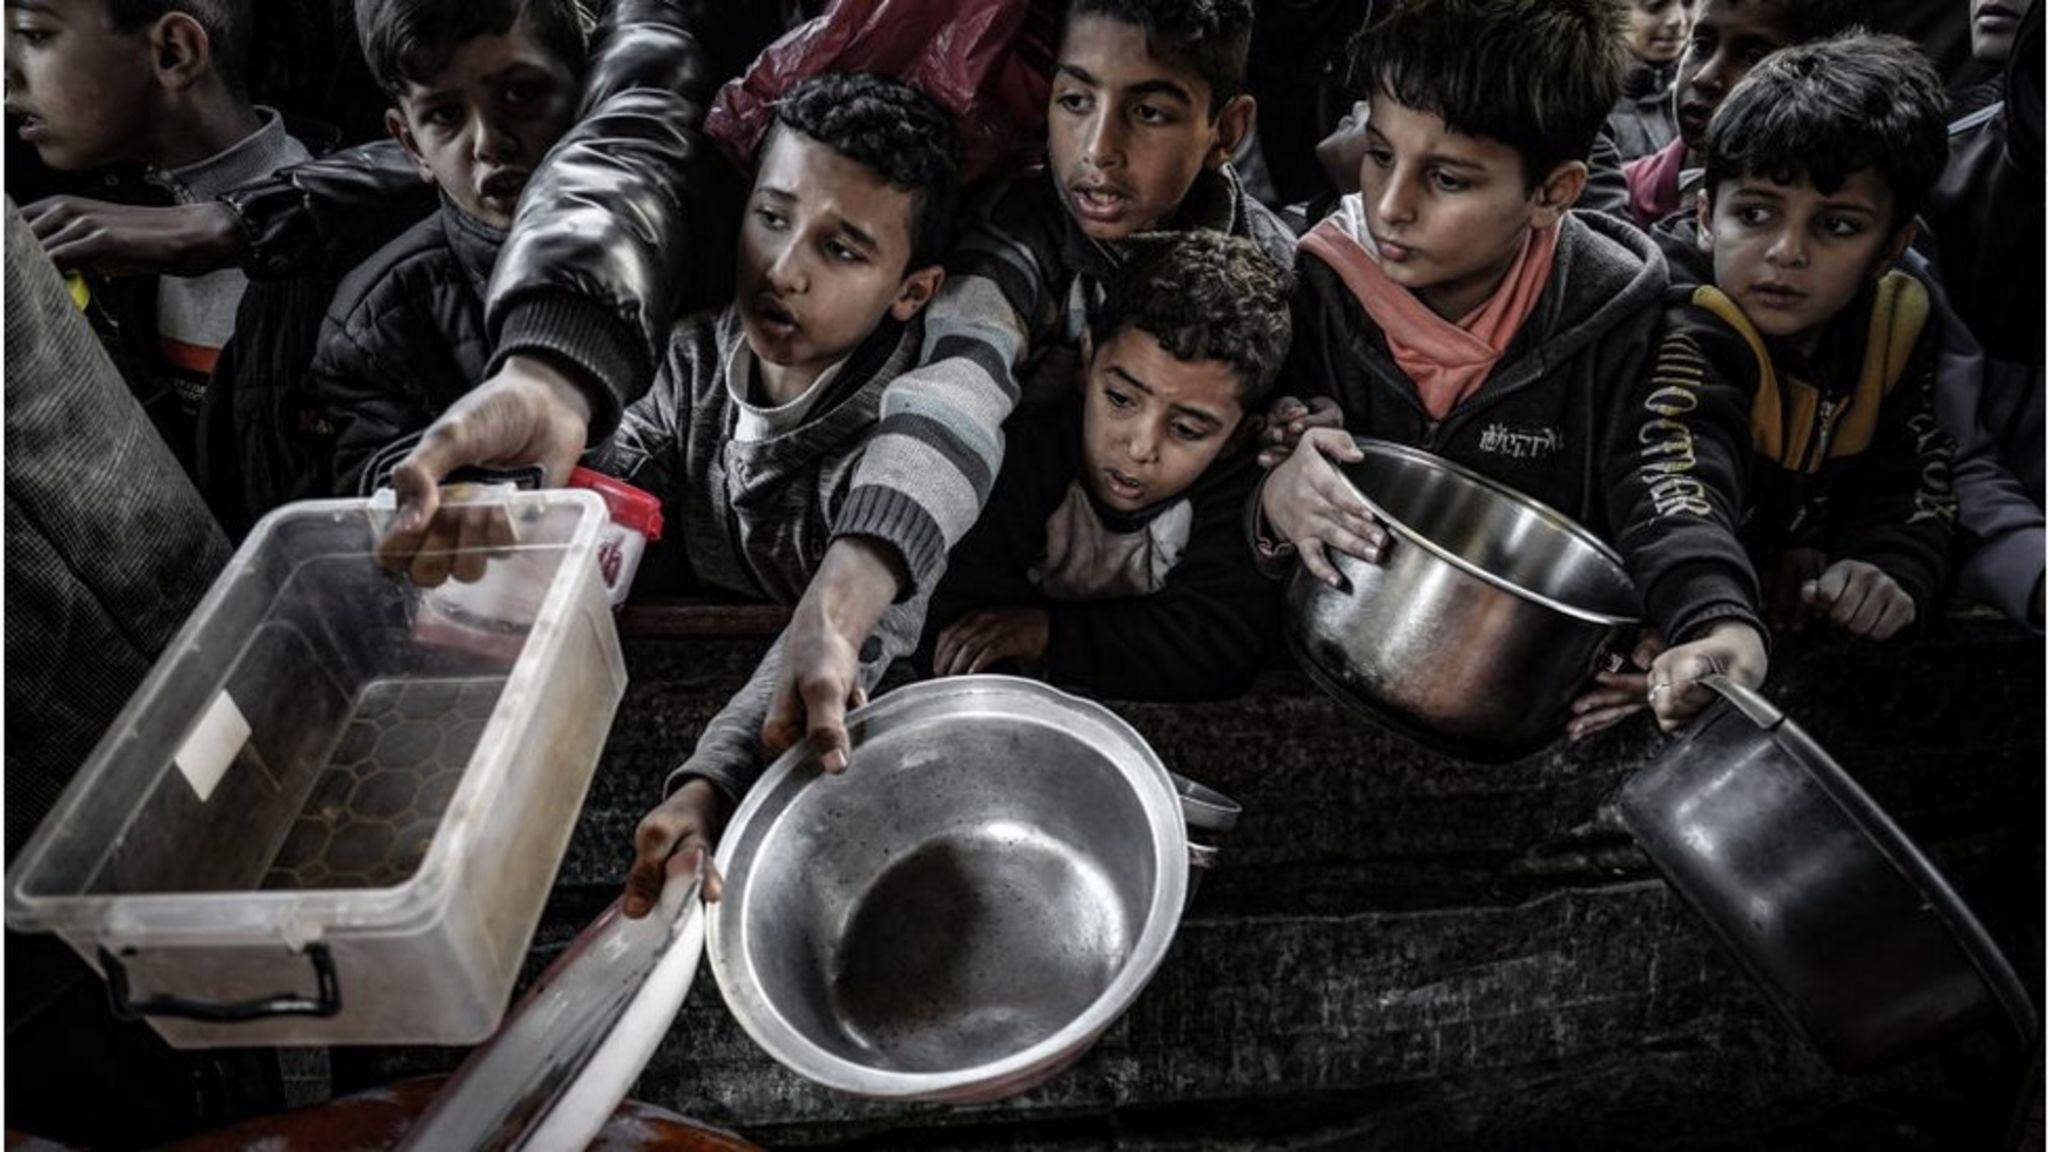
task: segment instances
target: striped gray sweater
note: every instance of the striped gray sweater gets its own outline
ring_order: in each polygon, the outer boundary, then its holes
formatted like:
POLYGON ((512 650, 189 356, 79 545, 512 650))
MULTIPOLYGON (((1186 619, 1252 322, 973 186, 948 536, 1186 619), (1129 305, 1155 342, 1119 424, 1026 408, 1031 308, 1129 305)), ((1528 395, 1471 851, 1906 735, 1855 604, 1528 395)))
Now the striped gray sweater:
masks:
MULTIPOLYGON (((1034 379, 1070 388, 1072 363, 1090 311, 1101 303, 1102 285, 1121 259, 1114 247, 1087 238, 1068 211, 1050 173, 1039 167, 1012 178, 983 200, 947 259, 948 279, 925 313, 923 346, 916 368, 894 379, 881 398, 880 418, 838 516, 833 535, 875 537, 900 552, 913 584, 905 597, 932 587, 948 553, 975 523, 1003 460, 1003 423, 1034 379)), ((1292 267, 1294 237, 1277 216, 1243 191, 1228 167, 1200 174, 1170 228, 1210 228, 1252 239, 1283 267, 1292 267)))
MULTIPOLYGON (((885 321, 848 358, 801 424, 762 439, 744 441, 733 436, 740 412, 727 386, 726 366, 744 333, 736 308, 684 318, 676 325, 653 387, 625 410, 614 436, 592 454, 593 465, 655 494, 697 580, 743 595, 793 605, 808 585, 833 537, 832 528, 876 421, 884 387, 911 364, 919 344, 919 328, 885 321)), ((780 669, 783 644, 779 638, 745 684, 707 726, 691 755, 669 778, 667 791, 690 775, 706 776, 737 801, 762 771, 759 737, 780 669)), ((919 594, 892 605, 860 652, 862 687, 871 692, 894 660, 913 651, 923 622, 927 597, 919 594)))

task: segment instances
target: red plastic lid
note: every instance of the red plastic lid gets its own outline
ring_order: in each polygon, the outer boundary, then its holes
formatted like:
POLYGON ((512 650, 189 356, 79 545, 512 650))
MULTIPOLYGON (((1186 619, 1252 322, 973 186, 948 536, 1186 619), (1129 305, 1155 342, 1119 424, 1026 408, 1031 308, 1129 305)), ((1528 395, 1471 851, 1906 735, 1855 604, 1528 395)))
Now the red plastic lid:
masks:
POLYGON ((620 479, 578 466, 573 469, 568 480, 568 487, 589 489, 599 494, 606 504, 612 521, 624 527, 638 532, 650 541, 660 540, 663 525, 661 505, 659 498, 620 479))

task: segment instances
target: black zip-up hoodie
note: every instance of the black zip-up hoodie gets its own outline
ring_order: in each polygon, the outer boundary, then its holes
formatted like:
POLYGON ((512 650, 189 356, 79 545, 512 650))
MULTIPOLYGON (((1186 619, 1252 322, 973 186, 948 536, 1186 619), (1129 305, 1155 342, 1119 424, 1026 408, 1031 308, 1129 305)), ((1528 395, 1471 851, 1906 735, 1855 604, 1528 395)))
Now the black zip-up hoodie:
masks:
POLYGON ((1932 380, 1942 335, 1925 286, 1904 271, 1891 271, 1872 283, 1826 325, 1811 356, 1759 334, 1732 300, 1713 286, 1711 257, 1699 249, 1697 224, 1682 219, 1658 231, 1673 277, 1656 369, 1659 376, 1697 379, 1703 401, 1685 418, 1699 459, 1714 462, 1696 477, 1715 505, 1741 509, 1739 534, 1758 571, 1775 571, 1779 554, 1789 547, 1815 547, 1830 560, 1863 559, 1885 572, 1913 598, 1922 620, 1943 584, 1956 507, 1950 474, 1953 445, 1934 414, 1932 380))
POLYGON ((1606 461, 1614 454, 1608 445, 1619 429, 1634 436, 1634 394, 1643 380, 1667 277, 1665 261, 1651 241, 1632 227, 1603 216, 1572 211, 1563 218, 1551 275, 1535 308, 1477 393, 1464 400, 1440 422, 1431 419, 1413 382, 1395 365, 1384 336, 1334 269, 1305 249, 1298 254, 1291 352, 1276 393, 1334 398, 1343 410, 1346 430, 1420 448, 1471 468, 1572 517, 1604 537, 1610 530, 1606 461))

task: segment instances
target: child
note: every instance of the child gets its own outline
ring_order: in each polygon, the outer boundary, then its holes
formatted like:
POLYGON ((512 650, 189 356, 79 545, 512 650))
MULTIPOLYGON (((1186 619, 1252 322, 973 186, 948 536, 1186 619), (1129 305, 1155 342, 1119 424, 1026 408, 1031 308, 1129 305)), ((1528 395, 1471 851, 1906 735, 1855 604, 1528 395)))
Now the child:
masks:
MULTIPOLYGON (((1618 11, 1608 4, 1410 0, 1367 28, 1357 48, 1370 84, 1361 190, 1303 241, 1294 306, 1294 345, 1282 377, 1306 397, 1332 391, 1344 429, 1309 429, 1266 481, 1257 505, 1258 547, 1268 559, 1296 549, 1313 576, 1340 585, 1328 548, 1377 563, 1388 537, 1330 461, 1358 461, 1349 431, 1421 447, 1484 474, 1604 532, 1609 522, 1611 460, 1633 458, 1636 402, 1666 280, 1664 262, 1647 236, 1605 217, 1568 211, 1585 181, 1587 153, 1619 89, 1618 11)), ((1762 668, 1745 666, 1740 678, 1757 683, 1762 668)))
MULTIPOLYGON (((663 498, 697 580, 731 591, 784 604, 796 602, 824 556, 863 451, 879 419, 885 386, 914 361, 923 333, 916 319, 945 277, 941 266, 957 194, 959 160, 950 123, 934 102, 900 83, 868 75, 827 75, 803 82, 778 105, 776 124, 764 140, 740 238, 737 299, 723 312, 684 319, 673 331, 665 365, 650 393, 630 406, 596 463, 663 498)), ((626 903, 628 915, 641 915, 661 893, 664 863, 683 841, 709 841, 762 768, 761 731, 784 645, 778 641, 749 681, 707 727, 690 758, 670 777, 671 797, 641 822, 626 903)), ((859 654, 864 691, 916 643, 926 597, 893 604, 859 654)))
POLYGON ((1278 600, 1243 545, 1241 517, 1258 472, 1250 450, 1259 407, 1278 370, 1288 343, 1287 276, 1248 241, 1205 231, 1134 239, 1083 344, 1082 394, 1013 419, 1007 456, 985 514, 954 552, 933 600, 923 662, 939 675, 973 673, 1006 663, 1042 672, 1050 682, 1127 700, 1201 700, 1239 695, 1261 666, 1265 640, 1278 632, 1278 600))
MULTIPOLYGON (((196 204, 310 157, 274 110, 250 105, 245 90, 251 16, 249 0, 7 0, 6 112, 19 134, 53 168, 70 172, 127 162, 147 166, 147 178, 180 204, 196 204)), ((194 277, 138 277, 92 286, 93 313, 125 376, 174 454, 190 473, 197 472, 199 413, 216 363, 230 338, 248 281, 240 270, 225 269, 194 277)), ((98 214, 119 208, 61 197, 30 206, 24 214, 55 261, 67 266, 67 252, 91 242, 98 214)))
POLYGON ((1699 188, 1701 150, 1709 122, 1720 103, 1760 60, 1779 48, 1836 35, 1850 27, 1863 14, 1863 6, 1853 0, 1703 0, 1678 67, 1675 85, 1677 137, 1661 150, 1624 165, 1628 216, 1645 230, 1672 216, 1692 211, 1699 188))
MULTIPOLYGON (((1726 434, 1730 406, 1755 453, 1745 475, 1698 474, 1699 484, 1744 496, 1743 538, 1765 579, 1773 626, 1797 627, 1803 618, 1819 618, 1854 635, 1882 641, 1924 616, 1943 583, 1956 504, 1948 476, 1952 445, 1934 417, 1931 380, 1942 337, 1924 284, 1891 266, 1914 236, 1914 219, 1947 162, 1944 89, 1932 67, 1910 43, 1894 37, 1859 34, 1783 50, 1758 66, 1718 111, 1704 141, 1706 184, 1696 219, 1662 233, 1680 303, 1669 312, 1658 354, 1658 376, 1698 380, 1698 409, 1673 414, 1695 443, 1726 434)), ((1681 581, 1688 558, 1673 553, 1671 581, 1681 581)))
POLYGON ((356 0, 357 26, 371 73, 393 101, 385 122, 425 181, 439 188, 443 207, 374 254, 344 280, 331 306, 312 368, 312 378, 335 429, 335 483, 344 493, 374 484, 381 463, 486 375, 491 345, 485 325, 485 290, 522 190, 537 164, 574 121, 587 45, 573 0, 356 0))
POLYGON ((1694 0, 1629 0, 1625 44, 1631 58, 1623 83, 1623 97, 1608 118, 1609 129, 1623 161, 1657 152, 1676 137, 1674 82, 1677 62, 1687 41, 1694 0))

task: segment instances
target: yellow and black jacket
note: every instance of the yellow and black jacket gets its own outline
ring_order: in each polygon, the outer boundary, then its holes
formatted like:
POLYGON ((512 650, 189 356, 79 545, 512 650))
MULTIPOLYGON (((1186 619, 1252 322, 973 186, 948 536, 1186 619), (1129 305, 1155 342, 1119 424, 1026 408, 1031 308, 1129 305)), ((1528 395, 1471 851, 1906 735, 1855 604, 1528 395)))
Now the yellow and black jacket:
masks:
POLYGON ((1638 485, 1656 520, 1690 521, 1639 578, 1652 607, 1684 619, 1702 596, 1727 596, 1731 527, 1758 571, 1775 571, 1779 554, 1789 547, 1817 548, 1830 562, 1848 557, 1874 564, 1911 595, 1923 618, 1945 580, 1956 506, 1949 470, 1954 447, 1935 416, 1932 381, 1942 336, 1924 284, 1900 271, 1886 272, 1829 322, 1810 355, 1759 334, 1734 302, 1711 284, 1711 267, 1695 246, 1689 220, 1659 235, 1674 275, 1645 412, 1644 446, 1661 448, 1662 456, 1646 452, 1638 485))

